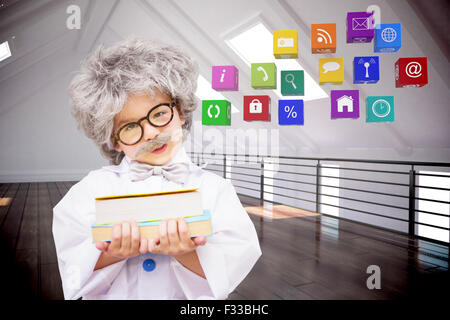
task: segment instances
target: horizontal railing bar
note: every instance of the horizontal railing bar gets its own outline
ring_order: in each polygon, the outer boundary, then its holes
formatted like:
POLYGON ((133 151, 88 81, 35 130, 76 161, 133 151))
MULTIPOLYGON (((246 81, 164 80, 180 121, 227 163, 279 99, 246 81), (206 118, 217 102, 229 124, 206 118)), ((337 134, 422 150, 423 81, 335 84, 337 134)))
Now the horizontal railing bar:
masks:
MULTIPOLYGON (((236 168, 248 169, 259 170, 260 172, 261 168, 262 167, 243 167, 234 165, 227 165, 227 167, 229 166, 231 169, 236 168)), ((220 165, 218 164, 211 164, 214 165, 220 165)), ((223 163, 221 166, 223 167, 223 163)))
POLYGON ((336 167, 330 167, 321 165, 320 168, 332 169, 341 170, 363 171, 369 172, 386 173, 398 174, 409 175, 409 172, 390 171, 380 170, 367 169, 357 168, 336 167))
POLYGON ((364 182, 375 183, 387 184, 391 185, 404 186, 409 187, 409 184, 405 184, 388 182, 379 181, 371 180, 359 179, 342 177, 328 176, 324 175, 320 175, 320 177, 324 177, 338 179, 347 180, 364 182))
POLYGON ((435 199, 421 198, 416 197, 413 199, 426 201, 433 202, 434 202, 446 204, 450 204, 450 201, 434 200, 435 199))
POLYGON ((436 187, 425 186, 415 185, 415 188, 419 188, 430 189, 435 190, 450 191, 450 188, 446 188, 436 187))
POLYGON ((305 173, 299 172, 295 172, 279 170, 273 170, 264 168, 264 171, 266 171, 278 173, 284 173, 300 175, 311 176, 317 176, 314 174, 305 173))
POLYGON ((421 210, 417 210, 416 208, 415 212, 428 214, 433 215, 441 216, 443 217, 450 218, 450 216, 445 214, 434 212, 427 211, 421 210))
POLYGON ((357 189, 345 187, 336 186, 321 184, 319 184, 319 186, 330 187, 340 189, 348 190, 352 191, 363 192, 367 193, 384 195, 389 196, 405 198, 409 199, 409 197, 404 195, 392 194, 385 193, 374 191, 362 189, 357 189))
POLYGON ((258 181, 253 181, 243 180, 231 177, 229 179, 242 182, 250 183, 260 185, 260 182, 258 181))
POLYGON ((415 224, 417 224, 431 227, 436 228, 442 229, 445 230, 450 230, 450 228, 443 227, 429 224, 419 222, 415 222, 415 224))
POLYGON ((247 176, 257 177, 260 178, 260 175, 247 174, 238 172, 228 172, 233 175, 233 174, 237 175, 236 174, 247 176))
POLYGON ((334 197, 335 198, 347 200, 359 202, 370 204, 383 206, 386 207, 399 209, 404 210, 409 210, 409 208, 402 207, 390 205, 384 204, 368 201, 357 199, 350 198, 338 196, 326 194, 319 193, 319 195, 334 197))
POLYGON ((223 170, 219 170, 210 168, 203 168, 206 170, 210 170, 223 173, 223 170))
POLYGON ((320 202, 319 202, 320 204, 334 207, 347 210, 354 211, 366 214, 378 216, 386 218, 400 221, 409 222, 409 221, 404 219, 393 217, 382 215, 366 211, 350 208, 346 207, 338 206, 326 203, 320 202))
POLYGON ((238 187, 254 191, 256 192, 260 192, 260 190, 258 190, 242 186, 238 185, 235 185, 233 186, 238 187))
MULTIPOLYGON (((446 167, 450 167, 450 163, 438 162, 422 162, 406 161, 384 160, 362 159, 356 159, 334 158, 314 158, 306 157, 284 156, 278 156, 274 157, 271 155, 252 155, 252 157, 265 158, 269 159, 273 158, 288 159, 302 160, 323 161, 348 162, 364 163, 381 164, 409 165, 420 166, 431 166, 446 167)), ((234 157, 241 156, 247 156, 245 155, 232 154, 226 153, 222 153, 218 154, 215 153, 210 155, 234 156, 234 157)), ((202 152, 197 152, 189 151, 186 153, 195 154, 205 154, 202 152)))
POLYGON ((441 177, 450 179, 450 175, 446 175, 434 174, 429 174, 419 173, 414 174, 417 176, 424 176, 437 177, 441 177))
POLYGON ((275 181, 283 181, 296 183, 300 183, 312 185, 317 185, 314 183, 307 182, 301 181, 297 181, 281 178, 277 178, 273 179, 275 178, 265 176, 264 178, 267 179, 271 179, 275 181))
POLYGON ((273 194, 271 195, 276 195, 284 197, 286 197, 297 200, 311 202, 311 203, 315 203, 315 201, 305 199, 301 198, 294 197, 281 194, 270 192, 263 191, 265 192, 263 193, 273 194))

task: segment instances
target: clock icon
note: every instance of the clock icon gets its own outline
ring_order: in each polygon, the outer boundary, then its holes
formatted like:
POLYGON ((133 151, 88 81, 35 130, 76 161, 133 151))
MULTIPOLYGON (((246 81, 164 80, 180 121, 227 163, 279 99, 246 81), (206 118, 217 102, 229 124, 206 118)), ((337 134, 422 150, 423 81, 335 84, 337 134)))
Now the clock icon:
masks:
POLYGON ((375 116, 382 118, 386 117, 390 112, 391 108, 390 104, 385 100, 383 99, 378 99, 380 100, 376 100, 372 105, 372 110, 375 116))

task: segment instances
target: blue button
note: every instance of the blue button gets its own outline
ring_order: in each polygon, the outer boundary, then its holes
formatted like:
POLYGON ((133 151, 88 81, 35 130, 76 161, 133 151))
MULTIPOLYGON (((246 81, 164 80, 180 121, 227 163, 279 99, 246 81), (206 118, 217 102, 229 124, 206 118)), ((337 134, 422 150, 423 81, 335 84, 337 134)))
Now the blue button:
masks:
POLYGON ((146 259, 143 263, 143 267, 145 271, 150 272, 154 270, 156 266, 156 264, 154 260, 152 259, 146 259))

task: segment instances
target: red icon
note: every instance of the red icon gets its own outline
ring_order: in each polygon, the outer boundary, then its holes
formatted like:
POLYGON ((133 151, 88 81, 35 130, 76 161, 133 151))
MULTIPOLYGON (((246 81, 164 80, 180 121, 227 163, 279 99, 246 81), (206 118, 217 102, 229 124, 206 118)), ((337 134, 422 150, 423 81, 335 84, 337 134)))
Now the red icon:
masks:
POLYGON ((413 58, 399 58, 395 64, 395 74, 396 86, 397 88, 406 87, 422 87, 428 83, 427 62, 427 57, 415 57, 413 58))
POLYGON ((244 121, 270 121, 270 97, 267 95, 260 95, 256 96, 244 96, 244 121))

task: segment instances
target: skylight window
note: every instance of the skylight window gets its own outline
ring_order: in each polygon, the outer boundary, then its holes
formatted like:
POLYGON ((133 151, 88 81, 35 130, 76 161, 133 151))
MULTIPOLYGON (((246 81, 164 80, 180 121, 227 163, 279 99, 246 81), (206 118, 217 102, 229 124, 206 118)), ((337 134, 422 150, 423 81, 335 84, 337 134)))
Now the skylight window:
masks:
MULTIPOLYGON (((261 22, 253 27, 229 40, 225 41, 235 53, 250 67, 251 63, 274 62, 277 67, 277 73, 281 70, 304 70, 296 59, 275 59, 273 52, 273 35, 261 22)), ((305 101, 327 98, 329 96, 308 73, 304 71, 305 96, 290 96, 289 98, 295 98, 302 99, 305 101)), ((273 91, 282 99, 280 88, 281 81, 279 75, 277 75, 277 89, 273 91)))
POLYGON ((9 46, 8 41, 6 41, 0 44, 0 62, 10 57, 11 57, 11 52, 9 46))
MULTIPOLYGON (((196 96, 200 99, 203 100, 229 100, 221 94, 221 93, 213 89, 210 82, 206 80, 203 76, 199 75, 197 86, 196 96)), ((232 103, 231 108, 231 112, 234 113, 238 113, 239 111, 232 103)))

